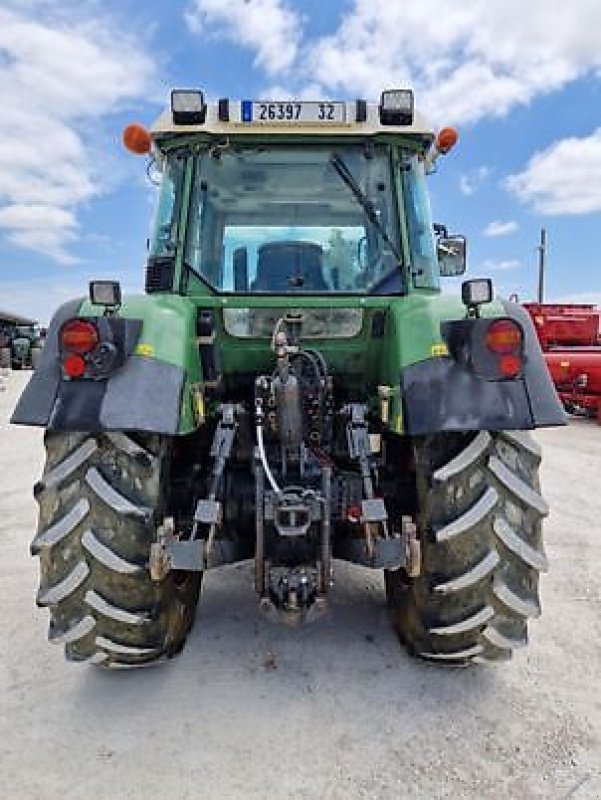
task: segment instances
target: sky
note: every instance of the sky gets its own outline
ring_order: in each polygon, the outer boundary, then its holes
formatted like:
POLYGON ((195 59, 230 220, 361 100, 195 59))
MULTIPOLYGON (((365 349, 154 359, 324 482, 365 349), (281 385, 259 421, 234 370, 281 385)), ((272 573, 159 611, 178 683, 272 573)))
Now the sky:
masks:
POLYGON ((466 0, 453 4, 430 0, 411 3, 389 0, 148 0, 0 0, 0 236, 0 307, 47 322, 56 307, 70 298, 85 295, 90 278, 119 278, 124 291, 141 291, 155 189, 146 176, 146 159, 129 155, 121 146, 121 130, 132 120, 149 125, 166 105, 171 88, 201 88, 209 98, 378 99, 382 89, 409 87, 415 91, 416 107, 438 127, 456 125, 461 139, 429 180, 435 220, 468 237, 468 277, 492 276, 498 293, 532 300, 536 296, 538 245, 541 227, 547 229, 547 301, 601 302, 601 2, 597 0, 466 0))

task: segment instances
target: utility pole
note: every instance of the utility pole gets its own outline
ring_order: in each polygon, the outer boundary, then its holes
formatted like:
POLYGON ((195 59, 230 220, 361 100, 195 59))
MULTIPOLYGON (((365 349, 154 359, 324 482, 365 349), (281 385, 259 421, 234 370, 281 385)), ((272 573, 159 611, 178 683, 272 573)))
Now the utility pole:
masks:
POLYGON ((538 303, 544 303, 544 286, 546 250, 546 230, 542 227, 540 237, 540 244, 537 248, 539 255, 538 293, 538 303))

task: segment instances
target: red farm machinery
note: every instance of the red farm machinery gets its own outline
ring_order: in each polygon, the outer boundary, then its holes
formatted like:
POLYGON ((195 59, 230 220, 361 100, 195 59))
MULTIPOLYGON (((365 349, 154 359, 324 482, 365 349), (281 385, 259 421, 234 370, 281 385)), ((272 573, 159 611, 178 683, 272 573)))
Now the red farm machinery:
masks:
POLYGON ((553 304, 525 303, 524 306, 530 315, 540 342, 549 371, 563 405, 568 412, 595 417, 601 425, 601 339, 599 330, 600 318, 600 309, 591 304, 553 304))

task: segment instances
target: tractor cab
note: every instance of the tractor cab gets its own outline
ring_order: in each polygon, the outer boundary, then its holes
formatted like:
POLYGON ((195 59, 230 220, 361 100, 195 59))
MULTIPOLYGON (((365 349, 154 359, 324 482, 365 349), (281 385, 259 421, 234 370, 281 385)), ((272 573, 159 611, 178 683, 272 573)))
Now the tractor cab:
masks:
POLYGON ((147 289, 159 291, 229 295, 399 295, 414 287, 438 289, 439 277, 437 246, 426 187, 426 173, 437 155, 450 149, 449 138, 437 141, 428 126, 414 115, 412 92, 384 92, 379 106, 358 101, 338 103, 221 101, 217 108, 206 105, 201 92, 173 93, 171 113, 161 117, 152 129, 152 151, 161 174, 161 188, 150 246, 147 289), (183 114, 178 109, 184 103, 197 111, 183 114))

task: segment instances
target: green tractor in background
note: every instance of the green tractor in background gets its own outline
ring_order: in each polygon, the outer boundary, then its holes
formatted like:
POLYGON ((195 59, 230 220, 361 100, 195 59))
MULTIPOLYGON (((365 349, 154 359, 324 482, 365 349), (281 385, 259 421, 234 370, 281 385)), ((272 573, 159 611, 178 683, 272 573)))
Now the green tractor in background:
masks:
POLYGON ((380 103, 223 100, 207 105, 201 91, 173 91, 170 108, 149 131, 136 124, 125 129, 124 142, 132 152, 149 153, 162 180, 146 272, 146 295, 121 298, 119 283, 100 281, 90 284, 90 297, 62 305, 51 323, 42 360, 14 413, 13 422, 45 427, 46 465, 35 492, 41 514, 31 551, 40 558, 41 582, 36 602, 50 610, 50 640, 64 644, 69 659, 108 666, 142 665, 179 652, 193 623, 204 570, 252 558, 259 609, 272 619, 298 626, 326 614, 337 558, 382 571, 392 620, 409 652, 442 664, 505 660, 527 640, 527 618, 539 616, 538 575, 546 566, 540 523, 548 509, 538 489, 539 447, 526 431, 565 422, 528 316, 515 304, 494 298, 489 279, 465 281, 461 298, 440 292, 440 275, 457 275, 465 270, 465 241, 431 221, 426 175, 457 138, 452 128, 435 134, 414 111, 411 91, 384 91, 380 103))
POLYGON ((9 327, 0 324, 0 369, 10 369, 11 365, 10 336, 9 327))
POLYGON ((39 327, 35 325, 17 325, 9 329, 5 329, 4 335, 0 335, 0 367, 18 369, 29 368, 36 369, 40 360, 42 348, 42 340, 39 327))

